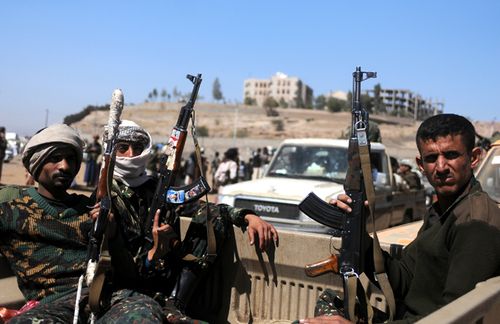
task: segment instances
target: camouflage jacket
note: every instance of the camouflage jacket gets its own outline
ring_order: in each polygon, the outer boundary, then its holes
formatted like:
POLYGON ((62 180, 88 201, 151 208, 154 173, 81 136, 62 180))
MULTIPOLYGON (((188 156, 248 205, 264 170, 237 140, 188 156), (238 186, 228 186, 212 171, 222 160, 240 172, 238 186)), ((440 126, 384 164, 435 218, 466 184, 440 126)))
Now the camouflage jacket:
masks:
MULTIPOLYGON (((129 187, 125 184, 114 181, 112 188, 113 203, 116 213, 116 218, 119 223, 119 231, 123 240, 114 242, 116 245, 120 244, 123 246, 111 248, 115 251, 121 251, 121 256, 115 256, 116 262, 121 262, 119 266, 122 268, 133 259, 139 272, 144 272, 145 259, 147 252, 142 248, 144 243, 145 223, 148 212, 148 207, 151 203, 156 185, 156 180, 152 178, 139 187, 133 188, 129 187)), ((223 204, 217 204, 209 203, 209 212, 211 217, 215 218, 214 229, 218 243, 225 235, 226 227, 224 224, 229 223, 246 230, 246 223, 244 219, 245 215, 254 212, 250 210, 236 208, 223 204)), ((203 235, 205 232, 197 227, 204 227, 206 216, 206 203, 200 202, 192 206, 193 210, 187 214, 192 217, 192 224, 193 230, 189 232, 194 236, 203 235)), ((191 253, 197 256, 202 256, 206 247, 206 239, 189 238, 191 242, 188 253, 191 253)))
POLYGON ((79 276, 84 272, 87 254, 88 234, 92 225, 88 212, 89 199, 85 196, 74 194, 62 205, 51 204, 33 188, 22 189, 15 187, 7 187, 0 190, 0 251, 7 259, 11 268, 16 275, 20 289, 27 300, 42 300, 48 302, 74 290, 77 285, 79 276))

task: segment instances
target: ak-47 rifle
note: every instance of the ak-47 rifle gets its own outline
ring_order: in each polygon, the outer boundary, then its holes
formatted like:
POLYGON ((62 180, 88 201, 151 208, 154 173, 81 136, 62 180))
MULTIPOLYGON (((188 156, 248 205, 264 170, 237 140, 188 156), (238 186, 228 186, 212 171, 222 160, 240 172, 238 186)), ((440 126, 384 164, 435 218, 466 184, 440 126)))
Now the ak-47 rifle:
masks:
POLYGON ((356 288, 358 276, 364 272, 364 240, 366 233, 366 226, 367 210, 364 205, 364 201, 368 199, 371 211, 373 211, 373 202, 374 192, 371 172, 370 157, 370 145, 368 137, 369 116, 367 111, 361 105, 361 82, 367 79, 376 77, 376 72, 363 72, 359 66, 353 74, 352 120, 348 151, 348 169, 344 185, 345 193, 353 200, 350 205, 352 212, 346 213, 336 206, 330 205, 318 197, 314 193, 310 193, 299 205, 300 210, 316 221, 333 229, 334 233, 342 237, 340 253, 338 257, 334 255, 324 260, 314 264, 306 265, 306 274, 314 276, 330 271, 338 273, 342 276, 344 285, 344 315, 351 320, 355 320, 354 307, 357 294, 356 288))
POLYGON ((106 274, 111 268, 111 258, 107 246, 107 238, 105 238, 109 215, 111 210, 111 193, 110 193, 113 176, 116 151, 115 150, 115 143, 120 122, 120 117, 123 109, 124 101, 123 93, 119 88, 113 92, 108 121, 103 137, 104 149, 103 158, 96 195, 96 202, 100 202, 100 207, 98 216, 94 223, 93 229, 89 244, 89 259, 87 267, 86 278, 87 286, 89 286, 89 304, 93 313, 99 313, 102 307, 102 302, 101 294, 106 274))
MULTIPOLYGON (((189 122, 192 118, 194 106, 202 79, 200 73, 196 76, 190 75, 185 76, 193 83, 193 89, 191 93, 189 101, 181 108, 177 122, 172 131, 168 140, 166 153, 161 155, 158 181, 145 225, 145 238, 148 251, 153 245, 152 229, 155 214, 158 209, 162 210, 167 204, 174 205, 179 205, 195 201, 210 191, 210 187, 204 177, 202 176, 191 184, 184 187, 173 187, 180 165, 182 154, 187 136, 187 131, 189 122)), ((170 213, 164 223, 169 224, 175 223, 176 219, 175 213, 170 213)), ((176 244, 171 242, 171 246, 176 244)))

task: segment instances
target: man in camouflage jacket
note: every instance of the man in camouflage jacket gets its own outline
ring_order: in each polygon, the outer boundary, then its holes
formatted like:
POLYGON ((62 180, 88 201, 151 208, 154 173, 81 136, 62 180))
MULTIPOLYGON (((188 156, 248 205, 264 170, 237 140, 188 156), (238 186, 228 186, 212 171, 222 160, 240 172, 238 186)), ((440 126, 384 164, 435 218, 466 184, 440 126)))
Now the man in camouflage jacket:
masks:
MULTIPOLYGON (((186 307, 193 292, 209 265, 204 257, 207 251, 206 222, 207 210, 213 220, 217 251, 220 252, 229 227, 233 224, 247 231, 252 245, 257 234, 259 239, 258 246, 263 250, 272 240, 277 241, 278 235, 274 227, 261 219, 251 210, 241 209, 221 204, 192 203, 181 207, 184 214, 193 217, 184 241, 173 249, 171 242, 179 240, 179 224, 168 225, 159 223, 159 213, 155 219, 153 230, 154 246, 149 250, 144 249, 145 224, 156 187, 157 179, 147 175, 146 168, 152 145, 151 136, 141 127, 132 121, 122 120, 116 142, 116 155, 112 193, 115 219, 118 225, 117 235, 110 243, 110 251, 113 265, 115 269, 112 281, 115 286, 129 285, 132 281, 137 289, 152 296, 164 293, 168 298, 160 300, 164 305, 164 315, 169 323, 200 323, 200 321, 190 319, 185 313, 186 307), (186 261, 188 253, 192 260, 186 261)), ((91 218, 98 216, 98 207, 91 210, 91 218)), ((173 210, 168 210, 169 213, 180 212, 173 210)))
MULTIPOLYGON (((30 323, 34 322, 47 323, 72 323, 75 306, 75 294, 79 278, 84 272, 86 266, 88 238, 92 223, 89 217, 90 200, 85 196, 67 192, 81 165, 84 144, 78 133, 69 126, 60 124, 48 127, 35 134, 26 145, 23 155, 23 164, 38 183, 38 188, 28 188, 8 187, 0 190, 0 251, 7 259, 18 280, 19 287, 26 299, 40 301, 37 306, 11 319, 9 323, 30 323)), ((107 322, 111 321, 127 323, 137 321, 144 323, 161 323, 161 307, 152 298, 127 289, 113 291, 110 310, 100 318, 97 322, 107 322)), ((86 322, 89 316, 88 309, 84 309, 86 304, 87 289, 83 289, 79 322, 86 322)))

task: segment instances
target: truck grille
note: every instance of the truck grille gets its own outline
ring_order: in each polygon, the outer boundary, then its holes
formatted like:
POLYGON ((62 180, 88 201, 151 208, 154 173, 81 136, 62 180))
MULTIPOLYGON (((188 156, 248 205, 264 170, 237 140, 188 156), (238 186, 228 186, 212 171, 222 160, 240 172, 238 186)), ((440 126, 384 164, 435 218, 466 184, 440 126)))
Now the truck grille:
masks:
POLYGON ((296 220, 299 218, 299 210, 298 205, 292 204, 282 203, 263 201, 259 201, 248 199, 241 199, 237 198, 234 203, 235 207, 250 209, 255 211, 258 215, 262 216, 296 220))

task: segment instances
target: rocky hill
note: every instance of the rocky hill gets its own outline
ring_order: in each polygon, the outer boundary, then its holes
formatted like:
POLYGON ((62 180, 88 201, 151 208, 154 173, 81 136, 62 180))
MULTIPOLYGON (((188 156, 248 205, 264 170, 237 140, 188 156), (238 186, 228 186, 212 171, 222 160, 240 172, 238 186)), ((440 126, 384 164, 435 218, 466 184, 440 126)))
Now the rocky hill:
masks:
MULTIPOLYGON (((289 108, 277 108, 279 115, 275 117, 267 117, 263 108, 254 106, 213 104, 200 102, 196 104, 195 113, 196 124, 198 129, 204 128, 208 133, 208 137, 199 137, 199 142, 206 150, 207 155, 210 159, 215 151, 224 152, 228 147, 235 146, 240 148, 240 153, 243 159, 247 159, 255 148, 269 145, 275 147, 285 138, 315 137, 322 138, 340 138, 350 123, 351 115, 345 112, 335 113, 313 110, 289 108)), ((141 105, 127 106, 123 109, 122 119, 130 119, 145 127, 151 134, 155 142, 166 142, 172 128, 175 124, 182 104, 178 103, 146 103, 141 105)), ((412 120, 387 116, 370 115, 372 119, 378 122, 382 136, 382 140, 390 154, 399 158, 414 158, 416 154, 415 133, 420 123, 412 120)), ((108 118, 108 111, 95 111, 76 124, 72 124, 89 140, 93 134, 100 134, 108 118)), ((495 130, 500 130, 500 123, 475 123, 479 133, 488 136, 495 130)), ((192 140, 188 138, 186 152, 192 150, 192 140)))

